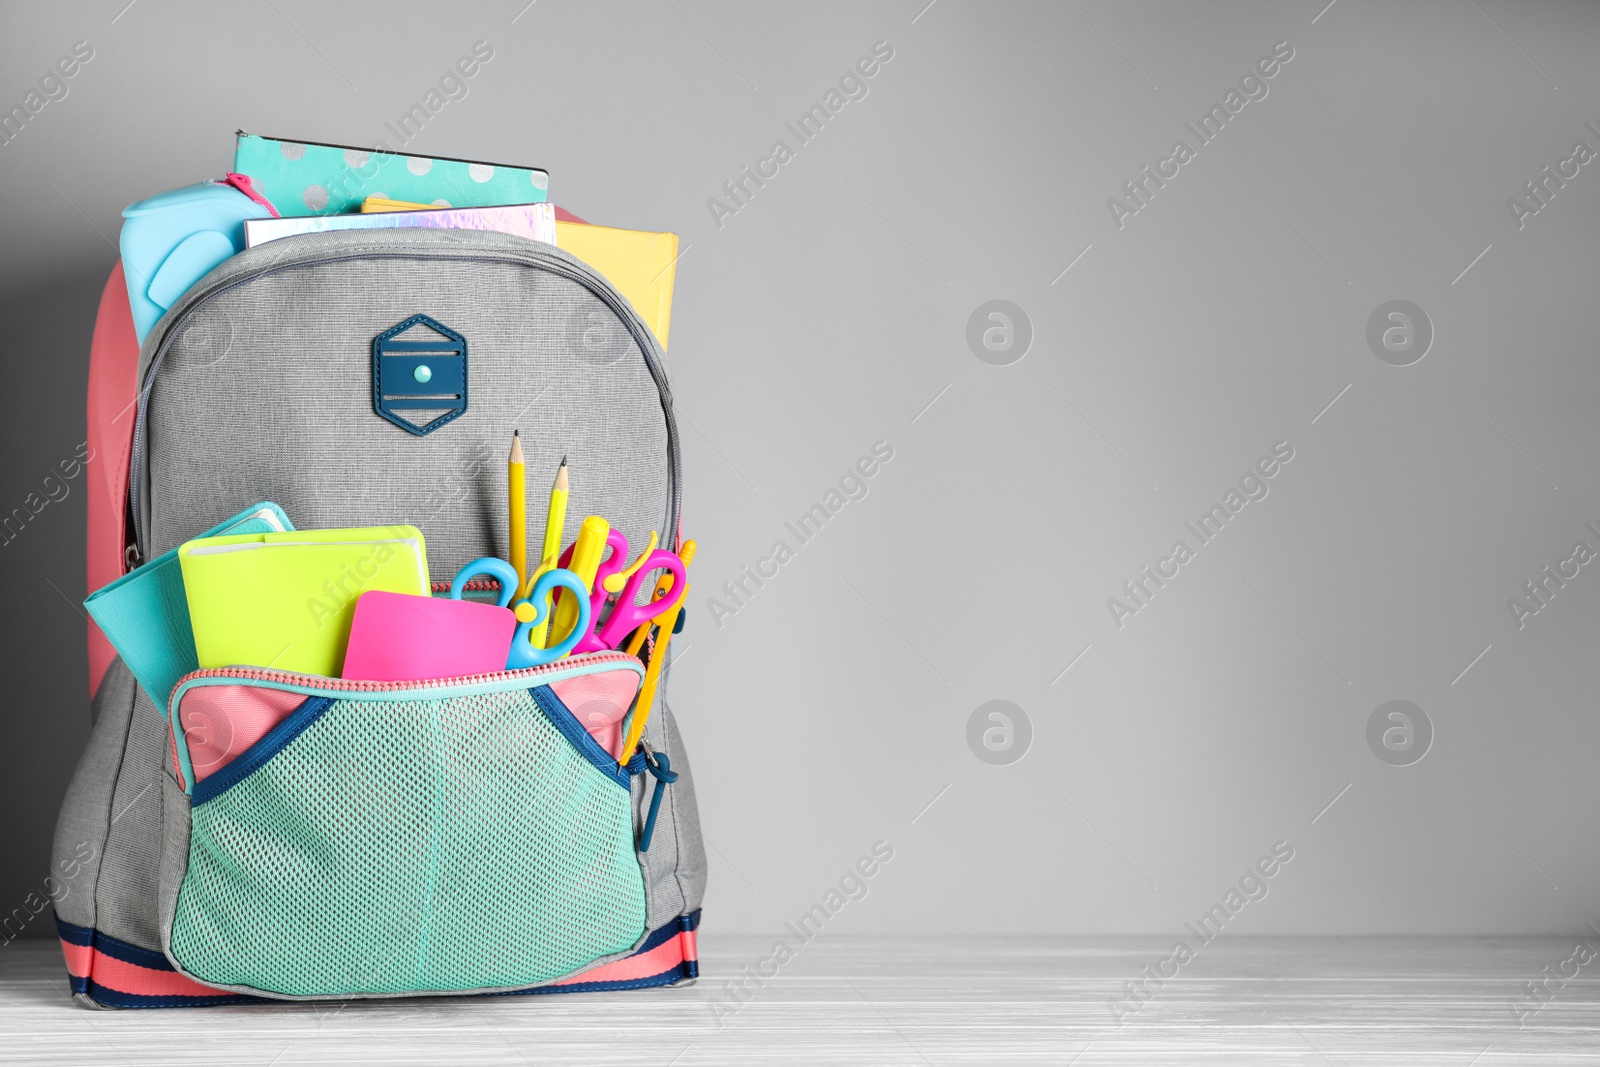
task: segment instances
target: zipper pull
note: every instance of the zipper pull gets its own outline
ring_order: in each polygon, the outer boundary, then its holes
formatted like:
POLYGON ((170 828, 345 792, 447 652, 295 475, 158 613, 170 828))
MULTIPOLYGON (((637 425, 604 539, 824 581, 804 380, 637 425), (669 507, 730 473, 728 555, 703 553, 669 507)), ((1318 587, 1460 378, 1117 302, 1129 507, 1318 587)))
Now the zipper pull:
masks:
POLYGON ((125 548, 125 573, 130 572, 140 566, 141 562, 139 551, 136 544, 130 543, 125 548))
POLYGON ((644 745, 646 770, 657 779, 639 844, 639 851, 644 852, 649 850, 652 840, 660 805, 666 786, 677 780, 680 774, 671 770, 670 761, 666 754, 654 752, 648 744, 644 745))

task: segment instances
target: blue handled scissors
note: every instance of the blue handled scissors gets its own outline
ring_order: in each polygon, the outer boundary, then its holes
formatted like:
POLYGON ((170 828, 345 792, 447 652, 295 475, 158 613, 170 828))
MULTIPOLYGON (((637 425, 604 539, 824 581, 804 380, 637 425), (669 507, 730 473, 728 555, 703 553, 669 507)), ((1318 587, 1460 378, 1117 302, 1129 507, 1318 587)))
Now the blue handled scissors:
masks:
POLYGON ((499 583, 498 607, 513 609, 519 624, 513 638, 506 669, 516 669, 547 664, 568 655, 589 628, 591 616, 589 591, 580 578, 570 570, 554 569, 544 572, 534 583, 528 598, 515 600, 521 580, 511 565, 496 557, 483 557, 467 564, 456 575, 450 590, 451 599, 462 600, 467 582, 476 577, 491 577, 499 583), (530 640, 531 633, 551 610, 550 597, 556 587, 564 588, 577 599, 579 618, 571 633, 559 643, 548 648, 537 647, 530 640))

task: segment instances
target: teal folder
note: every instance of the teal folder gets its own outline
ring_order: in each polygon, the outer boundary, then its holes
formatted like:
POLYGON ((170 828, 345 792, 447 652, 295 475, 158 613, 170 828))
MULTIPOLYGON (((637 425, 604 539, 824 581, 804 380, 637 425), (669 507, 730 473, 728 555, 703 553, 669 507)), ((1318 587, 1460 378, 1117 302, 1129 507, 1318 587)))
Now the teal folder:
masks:
MULTIPOLYGON (((84 603, 87 610, 143 688, 165 716, 166 703, 179 678, 199 667, 177 548, 172 550, 95 591, 84 603)), ((198 536, 293 531, 293 525, 279 505, 262 501, 198 536)))

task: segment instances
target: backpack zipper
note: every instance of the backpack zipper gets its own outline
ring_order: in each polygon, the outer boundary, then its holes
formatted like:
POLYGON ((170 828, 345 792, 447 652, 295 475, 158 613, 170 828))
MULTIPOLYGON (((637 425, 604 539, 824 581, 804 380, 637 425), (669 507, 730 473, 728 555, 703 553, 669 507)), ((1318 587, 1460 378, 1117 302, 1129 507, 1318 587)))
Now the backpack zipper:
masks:
POLYGON ((535 667, 437 679, 386 682, 330 678, 268 668, 240 667, 201 669, 186 674, 175 684, 174 691, 192 680, 224 678, 291 685, 334 692, 383 693, 443 687, 447 682, 450 688, 526 678, 535 678, 577 667, 612 663, 638 665, 638 659, 621 652, 606 651, 570 657, 535 667))
POLYGON ((166 325, 140 386, 129 466, 128 508, 134 534, 133 550, 137 557, 147 556, 147 536, 143 515, 144 495, 142 487, 147 463, 147 429, 148 409, 155 379, 180 325, 197 310, 224 293, 254 281, 290 270, 368 259, 419 259, 474 263, 521 263, 581 284, 608 306, 626 326, 639 348, 658 391, 667 430, 668 501, 663 529, 675 539, 680 518, 680 446, 669 384, 657 354, 657 342, 629 303, 595 272, 577 259, 552 257, 537 242, 529 241, 528 254, 463 255, 431 254, 414 250, 402 252, 370 252, 316 257, 264 267, 201 292, 185 295, 183 310, 166 325))

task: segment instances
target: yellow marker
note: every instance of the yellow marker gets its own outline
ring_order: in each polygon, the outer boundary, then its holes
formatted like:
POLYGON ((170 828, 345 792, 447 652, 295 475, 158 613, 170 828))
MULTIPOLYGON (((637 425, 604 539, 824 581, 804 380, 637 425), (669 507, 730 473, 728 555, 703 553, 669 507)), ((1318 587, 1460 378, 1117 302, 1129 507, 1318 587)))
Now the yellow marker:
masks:
MULTIPOLYGON (((607 520, 598 516, 589 516, 583 522, 575 543, 569 568, 591 592, 596 573, 606 549, 610 526, 607 520)), ((569 635, 579 616, 579 608, 575 597, 564 591, 556 606, 555 619, 548 632, 555 645, 569 635)))
MULTIPOLYGON (((526 599, 536 579, 546 571, 554 568, 561 549, 569 487, 569 479, 565 455, 556 474, 551 490, 540 560, 540 564, 527 575, 519 597, 526 599)), ((549 619, 547 615, 546 621, 531 632, 530 641, 537 647, 545 647, 549 628, 549 619)))
POLYGON ((508 488, 510 536, 509 545, 510 563, 517 576, 519 582, 525 582, 527 571, 526 544, 526 489, 525 464, 519 431, 514 430, 513 440, 508 461, 508 488))
POLYGON ((682 603, 655 617, 639 629, 647 631, 652 623, 658 627, 658 639, 640 689, 630 725, 619 762, 625 764, 637 746, 643 734, 667 652, 677 615, 687 601, 690 587, 686 584, 682 603))
MULTIPOLYGON (((635 631, 624 649, 630 655, 637 657, 649 632, 651 623, 647 622, 635 631)), ((661 599, 670 591, 673 584, 673 575, 668 571, 660 577, 652 596, 653 601, 661 599)), ((679 555, 686 569, 692 562, 697 548, 694 539, 683 542, 679 555)), ((684 603, 688 600, 685 596, 684 603)))

